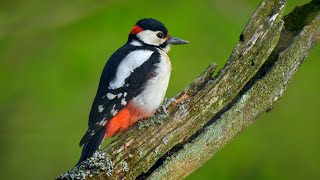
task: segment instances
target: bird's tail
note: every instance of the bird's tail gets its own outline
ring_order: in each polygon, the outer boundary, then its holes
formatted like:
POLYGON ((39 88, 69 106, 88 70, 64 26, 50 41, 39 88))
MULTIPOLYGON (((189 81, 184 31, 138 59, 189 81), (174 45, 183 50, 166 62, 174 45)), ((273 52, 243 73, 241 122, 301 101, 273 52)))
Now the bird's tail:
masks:
POLYGON ((102 143, 104 139, 105 134, 106 132, 104 128, 103 128, 100 130, 92 136, 84 143, 84 147, 83 147, 81 156, 76 166, 88 158, 92 157, 95 152, 99 149, 99 147, 102 143))

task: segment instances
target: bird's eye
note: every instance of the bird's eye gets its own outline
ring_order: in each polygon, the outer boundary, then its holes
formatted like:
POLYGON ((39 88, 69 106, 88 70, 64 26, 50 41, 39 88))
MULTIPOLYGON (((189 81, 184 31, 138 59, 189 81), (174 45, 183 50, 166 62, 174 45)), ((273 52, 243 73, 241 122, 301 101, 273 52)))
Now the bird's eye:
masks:
POLYGON ((157 32, 157 37, 163 39, 165 37, 164 33, 160 32, 158 34, 157 32))

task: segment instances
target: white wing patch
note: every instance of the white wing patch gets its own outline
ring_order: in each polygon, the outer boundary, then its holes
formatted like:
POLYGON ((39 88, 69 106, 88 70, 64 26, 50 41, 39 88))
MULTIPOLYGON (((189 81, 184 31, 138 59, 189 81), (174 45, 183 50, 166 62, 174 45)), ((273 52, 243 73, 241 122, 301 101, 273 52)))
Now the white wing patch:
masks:
POLYGON ((106 118, 103 118, 101 121, 96 123, 96 125, 103 126, 105 126, 108 121, 106 118))
POLYGON ((115 116, 118 114, 118 110, 116 110, 112 109, 111 112, 112 115, 115 116))
POLYGON ((109 100, 111 100, 115 98, 117 96, 111 93, 107 93, 107 96, 109 100))
POLYGON ((98 107, 98 111, 101 112, 105 109, 103 106, 104 105, 99 105, 98 107))
POLYGON ((127 100, 126 102, 125 98, 122 98, 121 102, 122 103, 120 104, 125 106, 127 104, 127 100))
POLYGON ((116 75, 114 79, 109 83, 109 89, 116 89, 122 87, 125 83, 125 81, 136 68, 140 67, 143 63, 147 61, 153 53, 153 51, 147 50, 137 50, 128 54, 122 61, 119 65, 117 69, 116 75))
POLYGON ((117 115, 118 111, 118 110, 115 109, 115 106, 117 105, 114 105, 110 113, 113 117, 114 116, 117 115))

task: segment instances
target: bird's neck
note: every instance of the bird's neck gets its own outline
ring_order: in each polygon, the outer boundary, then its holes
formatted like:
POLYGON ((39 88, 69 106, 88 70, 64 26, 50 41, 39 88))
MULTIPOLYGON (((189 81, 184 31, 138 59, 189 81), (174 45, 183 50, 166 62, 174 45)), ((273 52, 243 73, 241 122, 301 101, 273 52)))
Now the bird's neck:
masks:
POLYGON ((128 38, 127 44, 130 44, 136 46, 147 46, 149 45, 145 43, 139 39, 136 35, 132 34, 130 34, 128 38))

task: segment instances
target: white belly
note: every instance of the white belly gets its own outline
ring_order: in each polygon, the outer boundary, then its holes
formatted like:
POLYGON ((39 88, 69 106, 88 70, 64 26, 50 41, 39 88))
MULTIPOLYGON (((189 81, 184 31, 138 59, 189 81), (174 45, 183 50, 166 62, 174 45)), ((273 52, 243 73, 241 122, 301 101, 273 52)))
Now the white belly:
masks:
POLYGON ((133 99, 133 102, 142 109, 145 113, 150 114, 154 113, 159 107, 161 104, 165 96, 169 81, 171 72, 171 63, 169 58, 167 54, 161 50, 158 50, 161 55, 160 62, 161 63, 156 64, 155 75, 155 76, 148 80, 145 85, 144 90, 138 96, 133 99))

